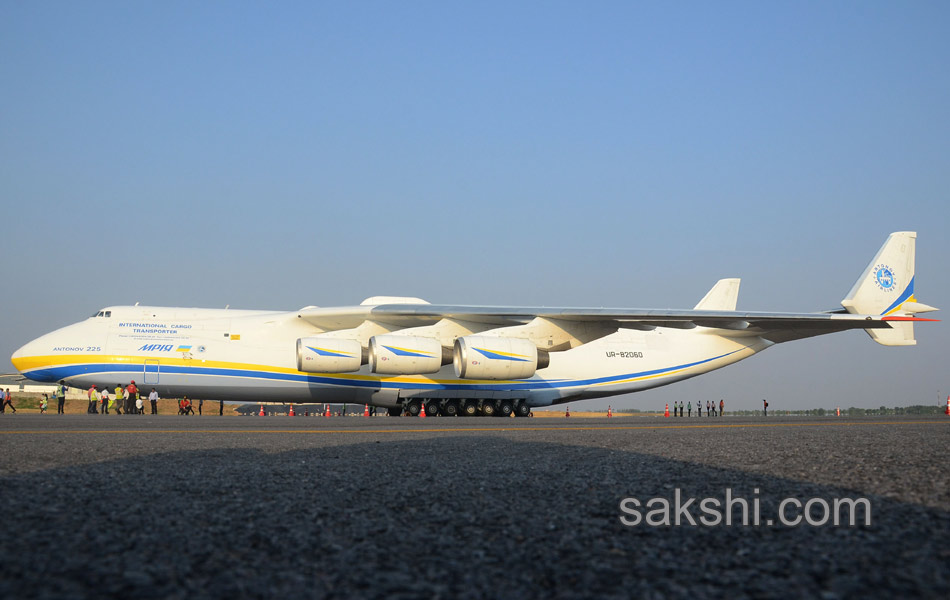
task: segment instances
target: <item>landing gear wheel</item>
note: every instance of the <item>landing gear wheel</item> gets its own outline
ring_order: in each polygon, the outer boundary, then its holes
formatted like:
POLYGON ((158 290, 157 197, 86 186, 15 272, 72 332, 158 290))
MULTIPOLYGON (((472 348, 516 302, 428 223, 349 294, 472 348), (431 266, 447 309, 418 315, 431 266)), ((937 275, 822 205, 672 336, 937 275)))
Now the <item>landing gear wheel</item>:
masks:
POLYGON ((461 412, 463 416, 475 416, 477 413, 477 405, 474 401, 466 400, 462 406, 461 412))
POLYGON ((409 416, 415 417, 419 415, 421 411, 421 402, 417 400, 409 402, 406 406, 406 411, 409 416))
POLYGON ((513 411, 513 402, 510 400, 501 400, 498 404, 498 410, 495 416, 504 417, 510 417, 513 411))
POLYGON ((530 408, 523 402, 519 403, 515 409, 515 413, 517 417, 525 417, 529 416, 530 412, 530 408))
POLYGON ((445 405, 441 407, 440 411, 440 415, 444 416, 453 417, 458 415, 459 410, 458 403, 454 400, 447 400, 445 405))
POLYGON ((494 403, 489 401, 483 403, 481 410, 482 415, 487 416, 493 416, 496 412, 496 407, 494 403))
POLYGON ((425 408, 427 416, 437 416, 440 414, 439 409, 439 401, 436 399, 425 401, 425 408))

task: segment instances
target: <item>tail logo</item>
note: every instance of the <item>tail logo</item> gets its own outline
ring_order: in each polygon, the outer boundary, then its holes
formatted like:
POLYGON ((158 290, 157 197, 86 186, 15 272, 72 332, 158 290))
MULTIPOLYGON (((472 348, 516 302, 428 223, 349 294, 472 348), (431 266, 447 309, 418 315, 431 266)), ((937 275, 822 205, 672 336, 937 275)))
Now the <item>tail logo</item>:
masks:
POLYGON ((875 284, 882 290, 888 292, 893 291, 896 286, 896 278, 893 271, 889 266, 880 263, 875 269, 875 284))

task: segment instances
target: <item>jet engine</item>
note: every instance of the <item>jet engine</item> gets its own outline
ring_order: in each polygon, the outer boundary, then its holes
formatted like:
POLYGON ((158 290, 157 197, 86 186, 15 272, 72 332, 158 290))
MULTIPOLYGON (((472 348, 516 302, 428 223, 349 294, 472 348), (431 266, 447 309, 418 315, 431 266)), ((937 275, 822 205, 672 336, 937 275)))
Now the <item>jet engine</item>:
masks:
POLYGON ((395 335, 378 335, 371 338, 369 342, 369 363, 372 372, 380 374, 415 374, 434 373, 439 371, 443 364, 448 364, 451 360, 451 355, 447 349, 443 353, 443 348, 438 339, 423 337, 395 335))
POLYGON ((547 367, 549 363, 548 353, 538 349, 534 343, 526 339, 485 336, 465 336, 456 339, 454 347, 454 366, 456 375, 461 378, 498 380, 513 379, 524 379, 532 377, 537 370, 547 367))
POLYGON ((362 362, 362 348, 359 341, 350 339, 341 339, 326 337, 311 337, 298 339, 296 352, 297 358, 297 370, 312 373, 339 373, 358 371, 362 362))

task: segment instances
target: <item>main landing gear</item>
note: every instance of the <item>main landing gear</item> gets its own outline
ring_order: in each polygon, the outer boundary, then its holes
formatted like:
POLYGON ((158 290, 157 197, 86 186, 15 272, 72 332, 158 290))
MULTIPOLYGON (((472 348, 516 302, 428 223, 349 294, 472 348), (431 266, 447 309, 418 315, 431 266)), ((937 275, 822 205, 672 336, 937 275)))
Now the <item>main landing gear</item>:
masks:
POLYGON ((524 400, 516 399, 502 399, 498 400, 480 399, 449 399, 428 398, 404 400, 400 407, 388 408, 388 416, 420 416, 424 402, 426 416, 442 416, 446 417, 463 416, 469 416, 526 417, 531 416, 531 410, 524 400))

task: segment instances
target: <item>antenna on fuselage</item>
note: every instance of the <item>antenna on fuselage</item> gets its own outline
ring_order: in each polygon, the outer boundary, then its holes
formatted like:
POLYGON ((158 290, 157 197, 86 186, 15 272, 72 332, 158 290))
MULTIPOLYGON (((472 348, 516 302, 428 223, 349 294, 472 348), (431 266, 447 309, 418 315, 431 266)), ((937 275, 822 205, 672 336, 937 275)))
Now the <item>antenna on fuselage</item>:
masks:
POLYGON ((230 306, 228 303, 225 307, 225 310, 229 309, 229 305, 230 306))
POLYGON ((138 306, 139 304, 138 300, 137 302, 135 302, 134 306, 138 306))

